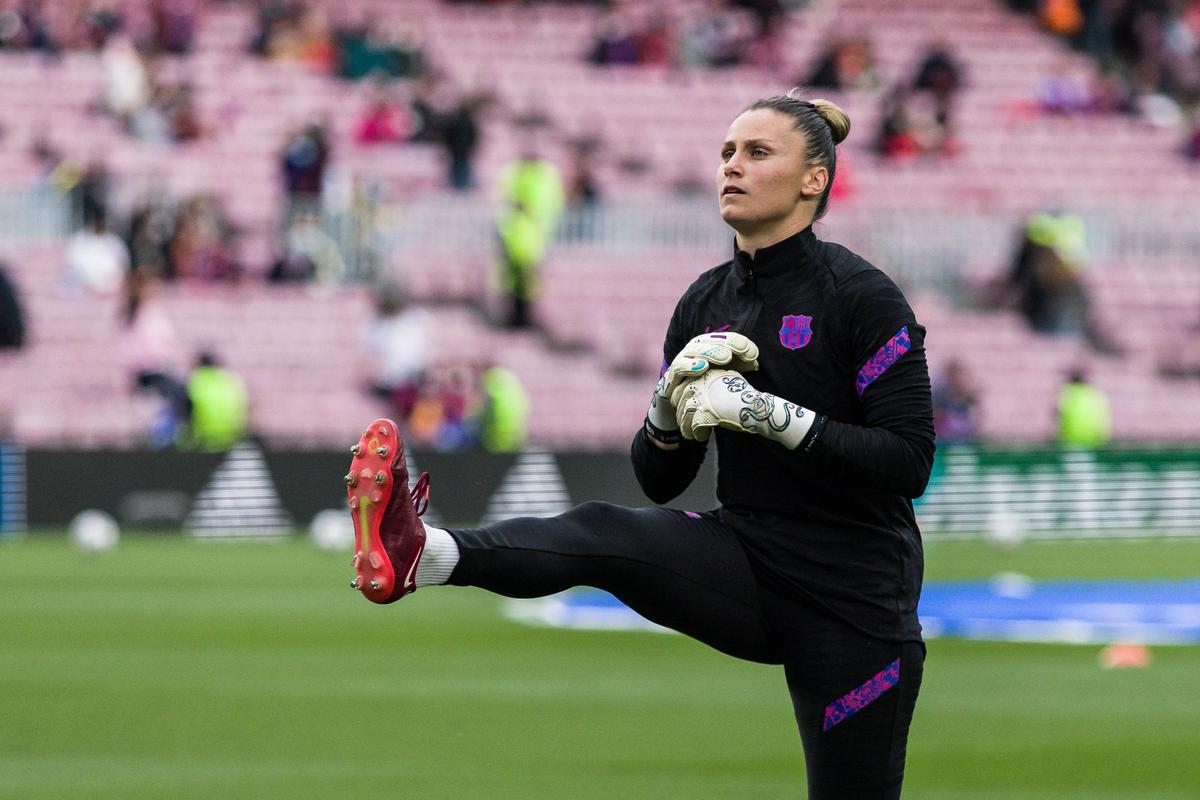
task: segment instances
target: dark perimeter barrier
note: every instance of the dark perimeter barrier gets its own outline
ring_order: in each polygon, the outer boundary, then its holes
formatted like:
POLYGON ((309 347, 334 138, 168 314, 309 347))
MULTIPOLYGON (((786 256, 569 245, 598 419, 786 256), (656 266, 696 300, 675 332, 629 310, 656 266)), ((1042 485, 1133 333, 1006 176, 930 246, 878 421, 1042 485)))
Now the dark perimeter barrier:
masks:
MULTIPOLYGON (((249 441, 224 454, 115 450, 64 451, 0 446, 0 536, 24 529, 62 528, 82 509, 98 509, 112 514, 123 528, 189 532, 201 535, 277 535, 308 524, 320 510, 343 507, 345 498, 342 479, 351 459, 346 450, 270 450, 249 441)), ((931 538, 971 538, 983 535, 1026 538, 1200 536, 1200 449, 1135 448, 1087 451, 960 446, 940 451, 928 492, 914 504, 924 533, 931 538)), ((510 517, 550 515, 590 499, 637 507, 651 505, 638 488, 626 452, 533 452, 509 455, 417 452, 410 456, 410 472, 429 471, 434 479, 430 517, 447 526, 472 525, 510 517)), ((671 506, 693 510, 714 508, 715 456, 710 454, 693 486, 671 506)))

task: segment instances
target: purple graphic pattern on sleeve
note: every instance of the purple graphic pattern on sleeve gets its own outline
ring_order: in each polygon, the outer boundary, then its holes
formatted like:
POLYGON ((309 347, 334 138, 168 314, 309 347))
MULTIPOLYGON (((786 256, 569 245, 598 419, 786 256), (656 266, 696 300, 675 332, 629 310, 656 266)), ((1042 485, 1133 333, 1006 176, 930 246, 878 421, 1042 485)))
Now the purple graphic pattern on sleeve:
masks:
POLYGON ((703 519, 701 515, 695 512, 691 511, 684 511, 683 513, 688 517, 695 520, 703 519))
POLYGON ((857 396, 862 397, 867 387, 911 349, 911 341, 907 326, 904 326, 865 363, 858 373, 856 383, 857 396))
POLYGON ((900 675, 900 659, 898 658, 887 667, 863 684, 827 706, 825 710, 823 731, 827 731, 864 708, 898 683, 900 675))
POLYGON ((661 366, 660 371, 659 377, 661 378, 667 371, 669 367, 669 362, 664 358, 661 366))

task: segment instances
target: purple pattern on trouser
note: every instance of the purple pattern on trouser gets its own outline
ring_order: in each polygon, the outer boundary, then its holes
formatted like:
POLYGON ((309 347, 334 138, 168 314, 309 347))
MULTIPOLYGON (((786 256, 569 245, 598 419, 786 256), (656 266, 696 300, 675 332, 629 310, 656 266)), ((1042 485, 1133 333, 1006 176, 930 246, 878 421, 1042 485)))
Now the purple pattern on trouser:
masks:
POLYGON ((911 341, 907 326, 904 326, 865 363, 858 373, 856 383, 856 389, 858 396, 862 396, 868 386, 901 358, 911 347, 911 341))
POLYGON ((880 697, 883 693, 897 684, 900 676, 900 658, 863 684, 827 706, 825 710, 823 729, 826 731, 853 715, 880 697))

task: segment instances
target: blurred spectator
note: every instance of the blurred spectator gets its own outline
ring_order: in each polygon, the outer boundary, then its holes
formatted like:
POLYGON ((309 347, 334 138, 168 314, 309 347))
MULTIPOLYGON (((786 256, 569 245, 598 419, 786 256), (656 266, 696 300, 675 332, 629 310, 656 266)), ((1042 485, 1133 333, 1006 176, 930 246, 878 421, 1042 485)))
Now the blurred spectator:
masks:
POLYGON ((1169 337, 1164 338, 1157 360, 1159 374, 1167 378, 1180 379, 1191 379, 1200 378, 1200 320, 1196 320, 1192 324, 1183 326, 1179 329, 1172 331, 1169 337))
POLYGON ((290 220, 296 213, 317 209, 324 184, 325 173, 329 157, 328 136, 324 125, 312 123, 293 133, 286 143, 281 161, 284 182, 289 204, 286 219, 290 220))
POLYGON ((104 101, 106 110, 127 126, 132 126, 134 120, 151 100, 151 78, 146 62, 128 37, 123 35, 112 37, 105 46, 102 55, 105 77, 104 101))
POLYGON ((1059 64, 1055 71, 1039 80, 1036 90, 1036 99, 1039 107, 1043 112, 1053 114, 1071 114, 1089 112, 1093 107, 1088 75, 1065 62, 1059 64))
POLYGON ((784 3, 780 0, 730 0, 733 7, 745 9, 753 14, 755 22, 754 39, 766 36, 785 21, 784 3))
POLYGON ((109 231, 106 216, 93 213, 83 229, 79 230, 68 239, 65 251, 66 269, 66 284, 69 289, 79 289, 100 293, 113 293, 120 289, 130 268, 130 256, 125 244, 119 236, 109 231))
POLYGON ((58 44, 50 29, 44 13, 43 0, 21 0, 5 4, 0 10, 0 50, 37 50, 49 53, 57 52, 58 44))
POLYGON ((431 320, 427 311, 415 305, 411 305, 399 285, 389 284, 377 289, 375 300, 375 316, 363 332, 364 372, 372 393, 386 400, 402 425, 407 422, 420 396, 422 382, 430 362, 430 343, 428 331, 431 320))
POLYGON ((98 162, 92 162, 80 173, 72 162, 64 161, 56 168, 55 180, 71 198, 76 209, 81 213, 84 220, 107 217, 110 191, 110 174, 105 164, 98 162))
MULTIPOLYGON (((1184 0, 1009 0, 1009 5, 1020 11, 1035 12, 1046 29, 1061 36, 1097 59, 1106 77, 1091 89, 1089 109, 1102 112, 1111 109, 1123 113, 1132 107, 1150 124, 1169 126, 1177 124, 1182 107, 1190 107, 1200 100, 1200 3, 1184 0)), ((1080 91, 1078 87, 1060 85, 1043 87, 1043 98, 1047 89, 1080 91)))
POLYGON ((233 251, 235 231, 215 198, 207 196, 197 196, 188 200, 181 206, 169 246, 169 276, 181 280, 206 282, 229 281, 238 278, 238 270, 233 251))
POLYGON ((373 91, 367 107, 355 126, 355 141, 361 145, 398 142, 408 140, 413 132, 412 120, 407 112, 391 98, 385 85, 381 85, 373 91))
POLYGON ((555 165, 542 157, 536 139, 537 131, 527 130, 523 133, 522 152, 518 159, 506 166, 501 175, 500 181, 502 196, 506 203, 520 205, 538 225, 546 237, 552 233, 561 215, 564 204, 564 195, 560 173, 555 165))
POLYGON ((901 84, 897 84, 891 91, 884 95, 881 104, 880 125, 875 148, 877 153, 890 160, 897 161, 908 160, 920 154, 922 148, 917 127, 911 119, 908 107, 909 90, 901 84))
POLYGON ((1031 217, 1026 223, 1020 247, 1016 255, 1008 280, 1009 287, 1016 292, 1018 308, 1035 331, 1051 334, 1081 334, 1085 328, 1089 305, 1085 291, 1077 273, 1083 262, 1083 223, 1075 215, 1040 213, 1031 217))
POLYGON ((145 199, 133 210, 127 240, 127 246, 131 256, 133 268, 150 272, 161 277, 173 277, 174 269, 171 263, 171 243, 175 233, 175 210, 167 196, 159 196, 145 199))
POLYGON ((441 141, 442 135, 441 122, 444 114, 451 106, 450 88, 442 73, 435 71, 429 71, 416 82, 410 109, 412 117, 412 128, 411 141, 433 143, 441 141))
POLYGON ((76 5, 78 17, 75 21, 76 33, 69 38, 78 45, 96 50, 103 50, 112 38, 120 32, 124 22, 119 6, 118 0, 92 0, 87 4, 80 3, 76 5))
POLYGON ((934 100, 935 108, 935 122, 948 133, 952 125, 951 120, 954 102, 963 84, 963 69, 952 54, 951 45, 946 41, 937 41, 930 46, 918 67, 913 83, 913 88, 918 91, 928 92, 934 100))
POLYGON ((1108 398, 1102 390, 1088 383, 1086 373, 1081 369, 1075 369, 1068 377, 1060 392, 1058 400, 1058 422, 1059 442, 1066 446, 1094 449, 1103 447, 1110 441, 1111 427, 1111 417, 1108 398))
POLYGON ((334 38, 334 33, 323 8, 314 5, 304 10, 301 14, 299 24, 295 31, 294 44, 288 43, 293 48, 292 52, 282 52, 278 55, 291 56, 314 71, 328 74, 333 72, 338 60, 338 53, 334 38))
POLYGON ((649 66, 667 67, 676 63, 676 45, 669 17, 660 10, 656 10, 642 29, 637 38, 638 63, 649 66))
POLYGON ((557 167, 540 156, 536 128, 525 127, 521 156, 503 170, 500 181, 504 205, 497 224, 501 253, 498 278, 501 290, 510 301, 509 327, 520 328, 531 324, 530 309, 536 294, 537 272, 550 239, 557 226, 564 207, 564 196, 561 178, 557 167))
POLYGON ((1132 114, 1138 110, 1130 83, 1124 76, 1114 71, 1108 71, 1094 76, 1091 80, 1090 94, 1091 112, 1102 114, 1132 114))
POLYGON ((286 233, 284 243, 284 254, 273 266, 268 279, 274 282, 305 282, 314 280, 323 283, 334 283, 346 276, 346 266, 337 242, 323 229, 319 215, 315 211, 305 210, 294 217, 286 233))
POLYGON ((1084 224, 1080 218, 1072 214, 1043 212, 1033 215, 1026 223, 1021 243, 1003 290, 1015 295, 1017 307, 1036 332, 1052 335, 1080 335, 1094 348, 1101 352, 1116 353, 1120 348, 1092 321, 1090 297, 1081 279, 1087 256, 1084 224))
POLYGON ((823 88, 843 91, 857 89, 869 89, 877 87, 880 82, 870 41, 862 37, 855 37, 833 42, 821 55, 806 78, 799 82, 811 88, 823 88))
POLYGON ((193 0, 153 0, 150 9, 153 32, 153 40, 156 51, 179 55, 190 51, 194 40, 196 24, 194 4, 193 0))
POLYGON ((19 299, 16 287, 9 279, 5 265, 0 262, 0 350, 9 349, 19 349, 24 345, 26 337, 26 329, 24 316, 21 303, 19 299))
POLYGON ((1038 15, 1043 26, 1050 32, 1066 38, 1072 37, 1083 29, 1084 21, 1083 14, 1080 9, 1078 0, 1040 0, 1038 15))
POLYGON ((378 76, 388 78, 409 78, 419 76, 425 70, 425 60, 422 49, 415 31, 404 29, 389 35, 387 27, 366 15, 363 24, 341 29, 337 33, 337 44, 339 52, 337 74, 342 78, 354 80, 370 76, 378 76))
POLYGON ((299 21, 300 3, 283 0, 257 0, 256 29, 249 48, 252 53, 261 56, 266 56, 272 51, 272 41, 285 30, 296 26, 299 21))
POLYGON ((619 11, 613 11, 600 16, 597 21, 594 42, 588 61, 599 66, 630 65, 639 63, 639 49, 637 39, 625 17, 619 11))
POLYGON ((958 151, 958 145, 950 129, 948 113, 943 114, 938 111, 935 98, 930 95, 914 95, 910 89, 902 84, 898 84, 882 98, 879 130, 875 146, 876 152, 890 161, 907 161, 920 156, 954 156, 958 151))
POLYGON ((956 359, 948 364, 940 379, 935 382, 933 393, 934 420, 938 445, 974 442, 979 437, 979 425, 977 417, 977 393, 963 364, 956 359))
POLYGON ((125 365, 135 390, 149 391, 160 397, 164 403, 149 430, 151 441, 155 446, 164 447, 174 443, 181 427, 190 418, 190 403, 186 387, 177 377, 180 354, 175 328, 157 296, 159 281, 156 276, 140 270, 129 272, 126 284, 126 298, 122 316, 121 344, 125 365))
POLYGON ((299 2, 287 3, 268 0, 259 6, 258 27, 251 46, 253 52, 275 60, 299 64, 320 72, 331 72, 336 62, 337 53, 334 41, 334 33, 322 8, 299 2))
POLYGON ((203 135, 203 129, 195 104, 193 87, 189 82, 162 84, 156 88, 153 104, 164 117, 166 133, 172 142, 186 142, 198 139, 203 135))
POLYGON ((531 306, 535 299, 538 271, 545 254, 547 233, 536 217, 524 203, 514 199, 499 220, 498 231, 501 248, 501 259, 498 278, 501 290, 508 299, 510 307, 507 323, 511 328, 523 328, 532 325, 531 306))
POLYGON ((567 192, 567 201, 571 207, 589 207, 600 201, 600 190, 595 173, 594 157, 599 147, 599 142, 591 137, 583 137, 571 143, 571 150, 573 159, 567 192))
POLYGON ((519 452, 523 449, 527 436, 527 427, 530 408, 529 397, 516 374, 502 367, 492 365, 483 372, 481 381, 485 400, 485 408, 483 413, 482 442, 487 451, 495 453, 519 452))
POLYGON ((479 128, 477 116, 486 104, 488 98, 478 93, 466 93, 455 107, 440 123, 442 142, 447 154, 449 169, 449 186, 458 191, 465 191, 473 188, 475 184, 473 165, 479 142, 479 128))
POLYGON ((226 451, 242 439, 245 433, 248 407, 246 391, 242 379, 235 373, 220 365, 215 355, 209 352, 201 352, 186 385, 190 409, 190 444, 193 448, 210 452, 226 451))
POLYGON ((751 39, 749 32, 740 29, 737 16, 720 0, 710 0, 704 9, 688 17, 681 31, 679 41, 679 55, 682 66, 703 67, 731 67, 742 63, 745 59, 746 51, 751 39))
POLYGON ((1200 110, 1194 114, 1191 128, 1187 140, 1184 151, 1186 156, 1193 161, 1200 161, 1200 110))
POLYGON ((125 120, 129 131, 141 141, 160 144, 192 141, 201 137, 203 130, 194 101, 192 86, 187 82, 160 83, 150 71, 150 100, 132 116, 125 120))
POLYGON ((478 442, 477 421, 479 401, 477 381, 471 370, 464 365, 450 364, 439 364, 428 373, 419 398, 410 416, 410 431, 415 441, 441 451, 460 451, 474 447, 478 442))

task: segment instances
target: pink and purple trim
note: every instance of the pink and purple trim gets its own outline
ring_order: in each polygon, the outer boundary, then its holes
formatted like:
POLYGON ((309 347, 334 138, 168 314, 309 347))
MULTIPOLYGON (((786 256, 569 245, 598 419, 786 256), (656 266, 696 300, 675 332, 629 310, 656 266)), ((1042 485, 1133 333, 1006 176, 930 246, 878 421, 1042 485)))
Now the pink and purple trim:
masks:
POLYGON ((857 396, 862 397, 867 387, 911 349, 911 341, 907 326, 904 326, 865 363, 858 373, 856 381, 857 396))
POLYGON ((827 731, 864 708, 898 683, 900 676, 900 659, 898 658, 887 667, 863 684, 827 706, 825 710, 823 731, 827 731))

